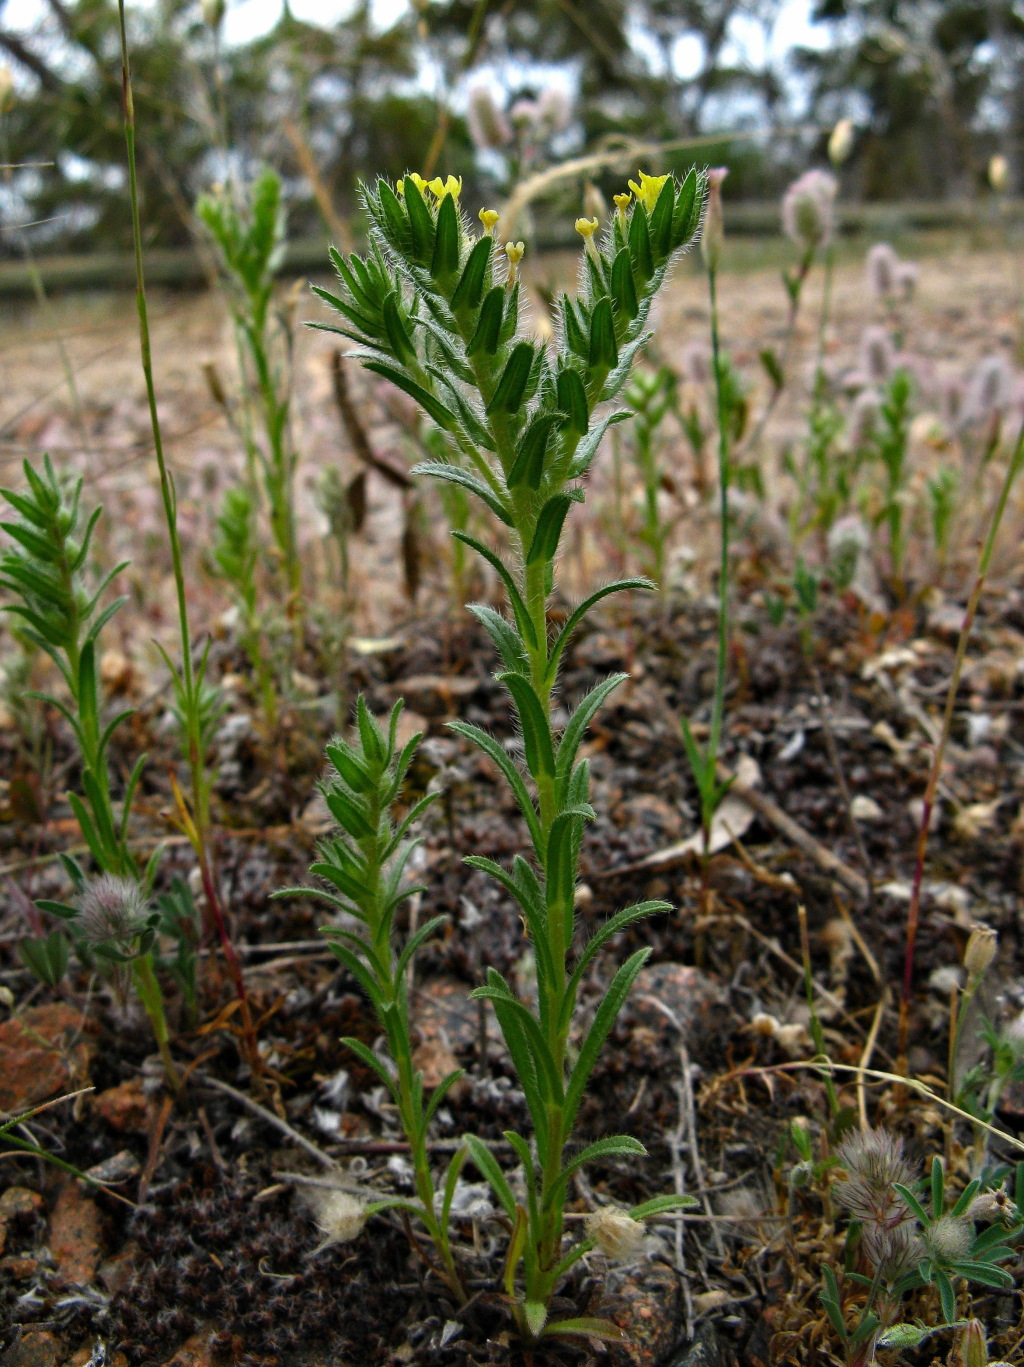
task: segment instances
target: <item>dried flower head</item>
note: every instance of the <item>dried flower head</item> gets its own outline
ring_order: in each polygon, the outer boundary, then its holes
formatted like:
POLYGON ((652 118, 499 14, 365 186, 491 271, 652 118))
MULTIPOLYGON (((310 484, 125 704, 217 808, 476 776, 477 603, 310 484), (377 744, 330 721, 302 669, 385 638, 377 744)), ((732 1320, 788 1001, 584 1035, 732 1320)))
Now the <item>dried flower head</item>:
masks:
POLYGON ((910 303, 915 294, 920 275, 920 269, 917 263, 906 261, 899 261, 896 266, 894 274, 894 290, 897 296, 905 303, 910 303))
POLYGON ((834 177, 826 171, 808 170, 789 186, 782 200, 782 220, 784 232, 797 245, 808 251, 827 244, 833 232, 834 208, 838 185, 834 177))
POLYGON ((967 942, 963 957, 963 964, 967 972, 969 984, 975 984, 985 975, 995 956, 998 945, 998 934, 993 928, 983 925, 975 925, 972 930, 967 942))
POLYGON ((865 446, 877 429, 882 403, 880 394, 873 387, 860 391, 852 405, 848 430, 851 445, 858 450, 865 446))
POLYGON ((468 97, 467 120, 472 141, 478 149, 500 151, 511 142, 513 135, 512 130, 503 112, 497 104, 488 86, 478 85, 470 90, 468 97))
POLYGON ((833 167, 838 168, 848 159, 853 148, 855 131, 853 121, 849 118, 842 118, 836 124, 830 136, 828 144, 828 154, 833 167))
POLYGON ((875 298, 881 301, 889 301, 894 295, 896 288, 896 272, 899 262, 895 250, 887 243, 876 243, 870 250, 866 260, 866 272, 868 287, 875 298))
POLYGON ((521 132, 535 132, 537 127, 539 111, 536 101, 526 98, 522 98, 514 103, 509 112, 509 116, 514 127, 521 132))
POLYGON ((541 133, 549 137, 557 135, 568 127, 572 113, 572 106, 568 94, 558 86, 550 86, 543 91, 536 102, 538 128, 541 133))
POLYGON ((338 1188, 314 1188, 315 1195, 312 1199, 312 1212, 317 1225, 324 1237, 316 1252, 336 1244, 348 1242, 359 1236, 366 1222, 367 1216, 365 1205, 358 1197, 338 1188))
POLYGON ((1012 401, 1014 393, 1014 377, 1011 365, 1003 353, 996 353, 981 359, 971 378, 963 410, 963 421, 968 424, 983 424, 996 415, 1003 413, 1012 401))
POLYGON ((949 1263, 965 1258, 969 1253, 974 1237, 974 1228, 969 1219, 945 1214, 924 1230, 923 1239, 928 1251, 937 1261, 949 1263))
POLYGON ((104 874, 89 881, 75 900, 79 913, 76 924, 79 932, 89 947, 111 946, 122 953, 129 954, 146 923, 146 901, 138 881, 109 874, 104 874))
POLYGON ((873 383, 881 383, 888 379, 894 368, 895 352, 891 338, 885 328, 877 325, 865 328, 861 340, 861 370, 873 383))
POLYGON ((614 1207, 606 1207, 587 1216, 585 1223, 588 1234, 602 1253, 614 1262, 627 1262, 636 1257, 642 1246, 645 1235, 644 1225, 624 1210, 614 1207))
POLYGON ((835 522, 829 531, 827 542, 829 561, 831 565, 842 571, 841 576, 847 585, 854 579, 861 557, 867 555, 871 546, 870 532, 862 519, 857 514, 848 514, 835 522))
POLYGON ((911 1185, 916 1177, 915 1169, 905 1155, 903 1140, 882 1129, 875 1130, 867 1129, 850 1136, 837 1148, 837 1156, 847 1179, 837 1184, 833 1191, 837 1202, 852 1215, 868 1224, 895 1227, 908 1219, 910 1214, 905 1202, 894 1189, 896 1183, 911 1185))

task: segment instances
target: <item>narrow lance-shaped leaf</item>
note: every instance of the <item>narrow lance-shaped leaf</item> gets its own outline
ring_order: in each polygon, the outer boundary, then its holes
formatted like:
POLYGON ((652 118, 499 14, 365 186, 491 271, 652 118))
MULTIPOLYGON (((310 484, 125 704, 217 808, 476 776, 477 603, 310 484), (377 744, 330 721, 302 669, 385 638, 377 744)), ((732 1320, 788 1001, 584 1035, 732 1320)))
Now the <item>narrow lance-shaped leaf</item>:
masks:
POLYGON ((503 412, 513 415, 518 412, 524 398, 534 358, 534 348, 530 343, 522 342, 515 346, 506 364, 493 397, 487 407, 488 416, 503 412))
POLYGON ((462 275, 450 301, 452 310, 457 313, 474 310, 479 306, 483 297, 483 289, 494 240, 488 236, 484 236, 476 244, 470 253, 465 265, 462 275))
POLYGON ((453 276, 458 269, 460 241, 458 214, 455 197, 451 195, 445 195, 439 205, 436 224, 436 232, 433 255, 431 263, 431 274, 435 280, 443 281, 453 276))
POLYGON ((554 496, 546 502, 539 515, 533 538, 526 556, 526 565, 531 565, 539 561, 551 561, 556 554, 566 516, 573 500, 568 495, 560 494, 554 496))
POLYGON ((472 357, 481 352, 493 356, 498 350, 505 303, 505 291, 499 286, 495 286, 488 293, 483 302, 476 330, 466 349, 467 355, 472 357))

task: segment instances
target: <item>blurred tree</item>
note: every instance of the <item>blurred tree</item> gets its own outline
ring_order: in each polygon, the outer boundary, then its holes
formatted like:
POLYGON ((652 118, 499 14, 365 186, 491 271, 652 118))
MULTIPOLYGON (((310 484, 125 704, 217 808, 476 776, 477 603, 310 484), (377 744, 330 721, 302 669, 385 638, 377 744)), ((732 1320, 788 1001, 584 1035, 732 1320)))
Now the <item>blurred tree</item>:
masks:
POLYGON ((867 198, 928 197, 971 193, 981 182, 994 139, 1013 152, 1019 144, 1022 111, 1019 80, 1004 73, 1024 74, 1024 20, 1008 0, 818 0, 814 19, 829 26, 831 42, 821 50, 804 49, 795 56, 811 82, 812 110, 827 125, 841 114, 851 114, 864 129, 850 171, 867 198))

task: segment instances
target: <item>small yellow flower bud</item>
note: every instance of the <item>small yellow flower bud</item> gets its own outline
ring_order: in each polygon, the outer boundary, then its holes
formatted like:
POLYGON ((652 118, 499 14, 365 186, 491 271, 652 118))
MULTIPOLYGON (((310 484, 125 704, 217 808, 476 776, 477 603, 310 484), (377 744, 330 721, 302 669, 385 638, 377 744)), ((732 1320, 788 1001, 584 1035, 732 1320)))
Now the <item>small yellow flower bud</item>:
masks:
MULTIPOLYGON (((417 188, 422 194, 428 187, 427 183, 424 178, 417 173, 409 172, 407 177, 417 188)), ((399 196, 404 195, 405 187, 405 179, 396 182, 396 190, 399 196)))
POLYGON ((495 228, 500 216, 497 210, 490 209, 481 209, 478 216, 480 221, 483 226, 484 233, 489 236, 493 236, 495 228))
POLYGON ((448 175, 447 179, 443 181, 439 176, 427 183, 427 187, 439 201, 449 194, 457 201, 462 189, 462 178, 457 178, 452 175, 448 175))
POLYGON ((828 154, 833 167, 838 168, 847 160, 853 148, 854 136, 854 128, 853 121, 847 117, 838 121, 833 130, 828 143, 828 154))
POLYGON ((7 65, 0 64, 0 117, 13 109, 15 102, 14 84, 12 72, 7 65))
POLYGON ((998 194, 1002 194, 1006 192, 1009 182, 1009 166, 1006 158, 999 154, 991 156, 988 165, 988 178, 991 189, 998 194))
POLYGON ((632 194, 628 191, 623 193, 614 195, 614 201, 618 214, 620 224, 624 227, 626 219, 626 211, 632 199, 632 194))
POLYGON ((506 243, 504 250, 509 263, 509 272, 506 284, 510 287, 515 283, 518 265, 525 253, 525 243, 520 241, 516 243, 510 242, 506 243))
POLYGON ((590 219, 580 218, 575 221, 575 229, 583 238, 586 251, 593 259, 597 260, 597 249, 593 238, 599 227, 598 218, 594 217, 590 219))
POLYGON ((701 250, 706 267, 711 274, 717 271, 724 243, 724 221, 721 196, 721 186, 728 173, 727 168, 715 168, 708 171, 708 194, 701 243, 701 250))
POLYGON ((663 187, 669 178, 668 174, 660 176, 650 176, 639 170, 639 184, 631 180, 627 182, 630 190, 643 205, 649 213, 653 211, 663 187))
POLYGON ((404 196, 404 190, 405 186, 404 179, 398 179, 395 186, 396 194, 400 197, 404 196))
POLYGON ((642 1223, 634 1219, 624 1210, 613 1207, 606 1207, 587 1216, 585 1222, 588 1234, 600 1251, 613 1262, 628 1262, 638 1254, 645 1238, 645 1229, 642 1223))
POLYGON ((998 936, 996 931, 990 927, 977 924, 971 931, 963 956, 963 964, 967 971, 969 984, 976 984, 985 975, 995 956, 998 945, 998 936))

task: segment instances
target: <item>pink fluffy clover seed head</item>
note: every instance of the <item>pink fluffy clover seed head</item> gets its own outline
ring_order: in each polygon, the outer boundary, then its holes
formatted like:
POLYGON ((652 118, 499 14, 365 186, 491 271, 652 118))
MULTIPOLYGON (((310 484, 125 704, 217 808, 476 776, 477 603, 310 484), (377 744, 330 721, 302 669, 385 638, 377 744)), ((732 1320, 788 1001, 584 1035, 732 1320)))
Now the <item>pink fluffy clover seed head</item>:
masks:
POLYGON ((869 288, 873 296, 878 300, 884 302, 890 300, 896 292, 897 274, 899 259, 895 251, 889 243, 880 242, 871 247, 866 259, 866 275, 869 288))
POLYGON ((471 88, 468 98, 467 120, 472 141, 478 149, 500 151, 511 142, 513 134, 505 115, 496 102, 490 90, 484 85, 471 88))
POLYGON ((138 938, 146 928, 147 905, 138 881, 109 874, 104 874, 89 881, 74 901, 79 913, 75 926, 90 949, 110 945, 121 953, 129 954, 138 938))
POLYGON ((833 233, 835 204, 838 188, 836 178, 826 171, 813 169, 806 172, 790 185, 782 200, 782 221, 784 232, 798 246, 808 252, 829 244, 833 233))

